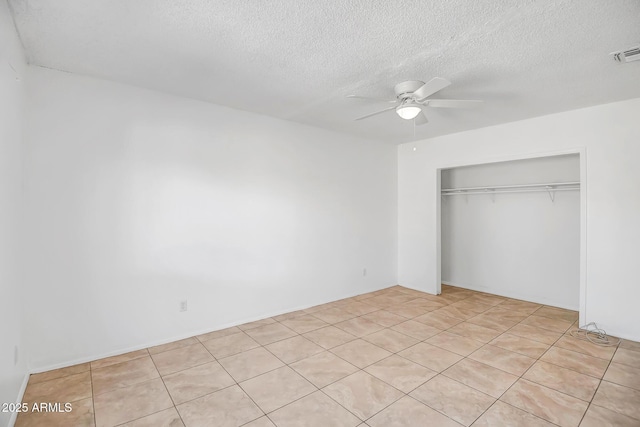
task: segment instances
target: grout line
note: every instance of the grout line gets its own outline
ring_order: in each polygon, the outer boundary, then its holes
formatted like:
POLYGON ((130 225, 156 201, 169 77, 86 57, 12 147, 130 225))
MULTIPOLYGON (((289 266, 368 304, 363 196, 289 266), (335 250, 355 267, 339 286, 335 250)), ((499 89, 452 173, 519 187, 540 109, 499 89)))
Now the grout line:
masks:
POLYGON ((91 363, 89 361, 89 370, 91 386, 91 396, 93 411, 93 416, 94 426, 97 426, 96 414, 95 395, 93 388, 93 376, 91 363))

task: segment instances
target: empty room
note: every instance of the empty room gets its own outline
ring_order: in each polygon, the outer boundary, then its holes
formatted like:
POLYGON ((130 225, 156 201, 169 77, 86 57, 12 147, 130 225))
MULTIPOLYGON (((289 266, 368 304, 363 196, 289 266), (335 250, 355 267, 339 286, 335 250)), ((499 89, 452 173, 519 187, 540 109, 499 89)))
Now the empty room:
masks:
POLYGON ((87 427, 554 427, 640 426, 640 6, 637 0, 477 1, 330 1, 0 0, 0 426, 87 427))

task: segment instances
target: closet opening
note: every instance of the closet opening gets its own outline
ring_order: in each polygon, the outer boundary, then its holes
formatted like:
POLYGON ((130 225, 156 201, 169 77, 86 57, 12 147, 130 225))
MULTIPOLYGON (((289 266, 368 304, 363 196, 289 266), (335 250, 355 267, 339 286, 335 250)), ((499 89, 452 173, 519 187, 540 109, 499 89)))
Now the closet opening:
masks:
POLYGON ((580 325, 585 323, 585 256, 586 252, 584 152, 565 153, 526 158, 514 158, 492 163, 454 165, 438 169, 438 213, 439 294, 443 284, 580 312, 580 325))

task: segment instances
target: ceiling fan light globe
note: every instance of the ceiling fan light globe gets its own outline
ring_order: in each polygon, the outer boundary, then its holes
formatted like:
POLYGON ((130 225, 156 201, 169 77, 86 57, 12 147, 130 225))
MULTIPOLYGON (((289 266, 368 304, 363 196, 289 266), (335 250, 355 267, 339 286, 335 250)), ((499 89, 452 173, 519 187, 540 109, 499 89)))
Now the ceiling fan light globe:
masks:
POLYGON ((422 111, 420 107, 415 105, 401 105, 396 108, 397 114, 403 119, 407 120, 411 120, 417 117, 420 112, 422 111))

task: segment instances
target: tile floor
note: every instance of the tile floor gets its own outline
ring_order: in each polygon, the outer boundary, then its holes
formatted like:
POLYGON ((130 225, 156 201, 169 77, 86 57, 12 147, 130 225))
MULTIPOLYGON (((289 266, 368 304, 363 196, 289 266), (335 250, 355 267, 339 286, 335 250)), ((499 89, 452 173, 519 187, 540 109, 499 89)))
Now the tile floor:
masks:
POLYGON ((600 347, 571 337, 568 332, 577 326, 577 312, 445 286, 439 297, 398 286, 118 356, 31 376, 24 398, 25 402, 73 402, 72 413, 21 413, 16 426, 109 426, 152 427, 243 426, 249 427, 330 426, 410 427, 421 426, 554 426, 571 427, 640 426, 640 343, 625 341, 618 347, 600 347))

